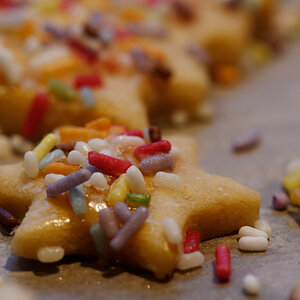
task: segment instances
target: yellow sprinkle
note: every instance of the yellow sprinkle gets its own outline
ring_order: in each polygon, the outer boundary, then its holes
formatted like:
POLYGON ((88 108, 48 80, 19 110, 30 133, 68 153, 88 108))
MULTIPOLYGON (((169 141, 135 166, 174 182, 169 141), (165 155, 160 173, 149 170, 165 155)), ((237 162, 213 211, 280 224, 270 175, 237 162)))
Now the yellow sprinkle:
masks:
POLYGON ((108 196, 108 201, 110 205, 115 205, 116 203, 121 201, 124 202, 128 193, 129 193, 129 187, 128 182, 126 176, 126 174, 122 174, 112 185, 108 196))
MULTIPOLYGON (((295 172, 290 175, 287 175, 283 177, 282 182, 283 187, 288 191, 290 195, 291 195, 293 191, 297 188, 300 188, 300 172, 295 172)), ((293 204, 297 204, 292 202, 294 202, 292 198, 291 201, 293 204)))
POLYGON ((53 135, 55 134, 50 133, 42 139, 42 140, 33 150, 37 157, 38 161, 42 160, 53 148, 56 144, 58 140, 57 136, 53 135))

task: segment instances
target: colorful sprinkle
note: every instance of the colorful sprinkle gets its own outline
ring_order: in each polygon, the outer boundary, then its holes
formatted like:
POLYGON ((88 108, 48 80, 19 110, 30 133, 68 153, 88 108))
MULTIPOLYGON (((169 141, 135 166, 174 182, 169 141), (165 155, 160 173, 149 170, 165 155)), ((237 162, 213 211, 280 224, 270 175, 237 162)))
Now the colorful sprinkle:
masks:
POLYGON ((73 100, 75 99, 77 95, 76 91, 64 83, 58 80, 54 79, 50 79, 49 84, 48 83, 50 91, 57 97, 57 98, 68 101, 73 100))
POLYGON ((0 223, 4 225, 7 228, 12 228, 18 225, 18 219, 10 213, 7 211, 0 207, 0 223))
POLYGON ((43 170, 44 169, 51 163, 64 160, 66 157, 63 151, 59 149, 56 149, 45 156, 39 163, 39 168, 43 170))
POLYGON ((268 242, 267 238, 259 236, 245 236, 239 239, 239 249, 243 251, 256 252, 261 252, 266 251, 266 250, 268 246, 268 242))
POLYGON ((151 144, 144 145, 136 148, 134 152, 135 157, 139 160, 141 161, 142 160, 145 158, 161 153, 167 153, 171 150, 171 146, 170 142, 165 140, 160 140, 162 141, 155 142, 151 144))
POLYGON ((97 172, 97 171, 93 173, 90 178, 85 184, 90 185, 92 185, 96 190, 103 191, 109 188, 105 177, 101 172, 97 172))
POLYGON ((179 191, 181 191, 185 188, 184 187, 182 180, 180 176, 176 174, 174 174, 163 172, 160 171, 159 173, 158 171, 154 177, 154 185, 158 187, 164 187, 179 191))
POLYGON ((126 223, 130 218, 131 217, 131 213, 127 205, 123 202, 117 202, 114 206, 113 210, 118 218, 122 223, 126 223))
POLYGON ((129 206, 134 207, 144 206, 148 207, 150 202, 151 197, 149 194, 143 193, 128 193, 126 197, 126 201, 129 206))
POLYGON ((37 257, 40 262, 45 263, 53 263, 61 260, 64 256, 65 251, 64 250, 62 247, 58 246, 51 246, 47 247, 43 247, 38 249, 37 253, 37 257))
POLYGON ((36 155, 33 151, 29 151, 25 153, 24 158, 24 168, 26 173, 29 178, 33 178, 32 179, 37 177, 39 173, 38 160, 36 155))
POLYGON ((108 250, 108 245, 107 238, 103 229, 103 228, 99 222, 97 222, 91 226, 90 231, 89 230, 91 237, 92 235, 93 242, 97 251, 100 255, 106 255, 106 254, 108 250))
POLYGON ((127 179, 129 186, 131 192, 136 193, 145 193, 145 189, 146 190, 144 177, 140 170, 135 166, 131 166, 131 167, 127 169, 126 174, 127 179))
POLYGON ((191 253, 199 250, 199 245, 201 240, 201 236, 199 232, 194 230, 187 230, 183 246, 185 255, 187 253, 191 253))
POLYGON ((25 118, 21 131, 22 135, 28 138, 33 136, 37 131, 41 123, 47 110, 49 103, 49 99, 47 95, 45 94, 37 93, 34 97, 28 112, 25 118))
POLYGON ((76 215, 81 215, 86 213, 87 211, 87 206, 85 200, 85 196, 83 192, 77 187, 74 187, 70 189, 69 192, 70 201, 72 208, 76 215))
POLYGON ((157 173, 159 171, 161 171, 172 170, 174 161, 173 160, 173 156, 170 154, 159 154, 142 160, 139 167, 143 174, 150 175, 157 173))
POLYGON ((216 275, 219 281, 224 282, 229 280, 231 273, 231 256, 229 248, 225 245, 221 245, 216 248, 215 253, 216 261, 216 265, 215 269, 216 275))
MULTIPOLYGON (((272 200, 272 202, 274 209, 279 210, 283 210, 287 209, 288 205, 290 204, 290 200, 287 194, 281 192, 273 195, 272 200)), ((299 188, 296 189, 294 190, 291 197, 293 199, 292 203, 297 203, 297 197, 295 197, 297 194, 297 192, 295 193, 296 190, 300 190, 299 188), (293 196, 294 195, 294 198, 293 196)), ((300 198, 299 196, 299 200, 300 200, 300 198)), ((299 195, 300 196, 300 193, 299 195)))
POLYGON ((162 223, 164 232, 168 241, 172 244, 180 244, 182 241, 182 235, 181 231, 177 222, 174 218, 173 218, 168 217, 164 218, 162 223))
POLYGON ((89 108, 93 108, 95 106, 96 100, 94 95, 92 91, 89 87, 82 87, 80 90, 80 99, 82 100, 84 107, 89 108))
POLYGON ((57 136, 53 135, 55 134, 50 133, 42 139, 42 141, 35 147, 33 151, 36 155, 38 162, 40 162, 55 146, 58 140, 57 136))
POLYGON ((118 202, 124 202, 126 198, 126 196, 129 192, 129 187, 126 176, 127 175, 123 174, 111 185, 110 190, 108 196, 108 201, 110 205, 113 205, 117 203, 118 202))
POLYGON ((128 161, 118 159, 110 156, 93 151, 90 151, 88 155, 88 159, 90 164, 98 168, 102 173, 113 176, 118 177, 122 174, 126 172, 127 170, 131 165, 131 163, 127 162, 128 161))
POLYGON ((47 187, 47 197, 52 198, 54 198, 60 195, 61 193, 66 192, 72 188, 88 180, 91 176, 91 172, 86 169, 81 169, 51 184, 47 187))
POLYGON ((125 246, 130 239, 141 227, 148 217, 149 215, 149 210, 143 206, 138 208, 134 214, 132 214, 130 218, 123 226, 119 231, 115 237, 111 240, 110 245, 112 249, 116 252, 120 252, 125 246))
POLYGON ((244 226, 240 228, 238 235, 239 238, 246 236, 260 236, 264 237, 268 239, 268 237, 267 233, 264 232, 252 227, 248 226, 244 226))
POLYGON ((119 230, 119 228, 117 220, 113 212, 110 208, 103 208, 105 209, 101 209, 99 212, 100 223, 106 235, 109 239, 111 239, 115 237, 119 230))
POLYGON ((101 78, 97 75, 80 75, 76 77, 74 81, 74 88, 79 89, 84 87, 97 88, 102 86, 103 84, 103 82, 101 78))
POLYGON ((182 271, 202 266, 205 260, 204 257, 201 252, 197 251, 194 252, 185 254, 182 254, 180 257, 176 268, 182 271))

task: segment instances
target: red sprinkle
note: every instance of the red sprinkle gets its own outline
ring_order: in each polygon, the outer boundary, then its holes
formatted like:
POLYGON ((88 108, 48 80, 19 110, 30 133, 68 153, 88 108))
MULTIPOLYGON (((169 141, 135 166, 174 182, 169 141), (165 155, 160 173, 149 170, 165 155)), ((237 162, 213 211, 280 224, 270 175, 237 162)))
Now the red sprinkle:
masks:
POLYGON ((80 75, 76 77, 73 84, 74 88, 79 89, 85 86, 93 88, 95 88, 103 86, 103 82, 101 78, 97 75, 80 75))
POLYGON ((216 248, 215 254, 216 258, 216 275, 219 281, 224 282, 224 281, 228 281, 231 274, 231 259, 230 252, 229 248, 225 245, 221 245, 216 248))
POLYGON ((142 160, 145 158, 161 153, 168 153, 171 149, 171 145, 169 141, 165 140, 160 140, 162 141, 155 142, 151 144, 144 145, 136 148, 134 152, 135 157, 139 160, 141 161, 142 160))
POLYGON ((88 153, 88 158, 89 164, 90 164, 96 167, 102 172, 108 175, 118 177, 122 174, 126 172, 129 167, 133 165, 132 164, 124 160, 122 160, 106 155, 93 151, 92 151, 88 153))
POLYGON ((23 136, 27 137, 31 137, 35 134, 41 123, 46 111, 49 104, 49 99, 47 95, 45 94, 37 93, 34 98, 28 112, 22 127, 21 132, 23 136))
POLYGON ((81 57, 88 63, 91 64, 95 63, 98 59, 98 54, 93 50, 87 47, 79 41, 75 39, 70 39, 68 42, 69 47, 76 53, 81 57))
POLYGON ((201 236, 199 232, 194 230, 187 230, 184 242, 184 253, 191 253, 199 250, 199 245, 201 240, 201 236))
POLYGON ((143 133, 141 130, 135 129, 136 130, 126 131, 120 134, 121 135, 131 136, 135 136, 139 137, 144 138, 143 133))

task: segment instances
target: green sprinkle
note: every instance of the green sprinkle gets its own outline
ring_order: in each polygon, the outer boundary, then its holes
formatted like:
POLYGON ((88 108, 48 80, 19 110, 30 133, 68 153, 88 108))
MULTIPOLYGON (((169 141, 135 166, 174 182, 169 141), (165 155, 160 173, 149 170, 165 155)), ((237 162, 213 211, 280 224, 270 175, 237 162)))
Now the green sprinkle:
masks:
POLYGON ((133 207, 146 206, 148 207, 150 202, 151 197, 149 194, 143 193, 128 193, 126 197, 126 200, 127 204, 133 207))
POLYGON ((64 100, 68 100, 67 101, 75 99, 77 95, 76 91, 72 88, 60 81, 55 79, 50 79, 49 84, 49 88, 52 93, 57 97, 64 100))

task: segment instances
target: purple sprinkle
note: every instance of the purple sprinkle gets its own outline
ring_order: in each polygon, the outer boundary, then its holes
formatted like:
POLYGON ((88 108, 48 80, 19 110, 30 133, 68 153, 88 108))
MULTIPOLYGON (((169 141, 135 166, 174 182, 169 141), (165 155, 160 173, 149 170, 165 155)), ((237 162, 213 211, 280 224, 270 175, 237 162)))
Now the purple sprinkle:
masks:
POLYGON ((159 25, 154 23, 136 22, 131 22, 130 24, 129 22, 127 29, 131 34, 138 35, 142 35, 152 37, 161 38, 166 37, 167 33, 167 30, 159 25))
POLYGON ((131 237, 138 231, 145 221, 149 215, 149 211, 146 207, 140 206, 136 211, 130 218, 126 224, 120 229, 116 236, 112 239, 110 243, 110 247, 116 252, 120 252, 124 247, 131 237))
POLYGON ((212 61, 211 57, 206 50, 198 45, 194 44, 192 44, 187 47, 187 49, 188 53, 198 62, 207 66, 209 66, 210 65, 212 61))
POLYGON ((238 137, 233 141, 232 145, 233 151, 238 152, 238 151, 242 151, 250 149, 256 146, 260 143, 261 139, 261 134, 260 130, 256 129, 254 129, 243 135, 238 137))
POLYGON ((283 192, 278 193, 274 194, 272 200, 273 206, 275 210, 285 210, 288 206, 290 202, 288 195, 283 192))
POLYGON ((62 193, 67 191, 76 186, 86 181, 90 178, 91 174, 90 170, 85 169, 81 169, 53 183, 48 186, 46 191, 47 193, 47 197, 52 198, 54 198, 58 196, 62 193))
POLYGON ((119 202, 115 204, 113 210, 114 208, 114 211, 119 220, 123 223, 125 223, 130 219, 131 215, 131 213, 127 205, 123 202, 119 202))
POLYGON ((101 209, 99 212, 100 223, 106 235, 109 239, 111 239, 116 235, 119 230, 119 228, 116 217, 115 216, 110 208, 104 208, 106 209, 101 209))
POLYGON ((142 172, 143 173, 147 175, 155 174, 159 171, 172 170, 173 168, 173 164, 174 162, 172 154, 168 153, 169 154, 159 154, 142 160, 139 167, 142 172))
POLYGON ((64 39, 68 37, 70 33, 70 29, 68 28, 60 28, 50 23, 48 23, 44 25, 44 30, 46 31, 54 37, 54 38, 59 39, 64 39))
POLYGON ((140 49, 138 48, 133 48, 130 53, 134 64, 138 71, 145 72, 149 72, 153 69, 154 63, 150 56, 140 49))

